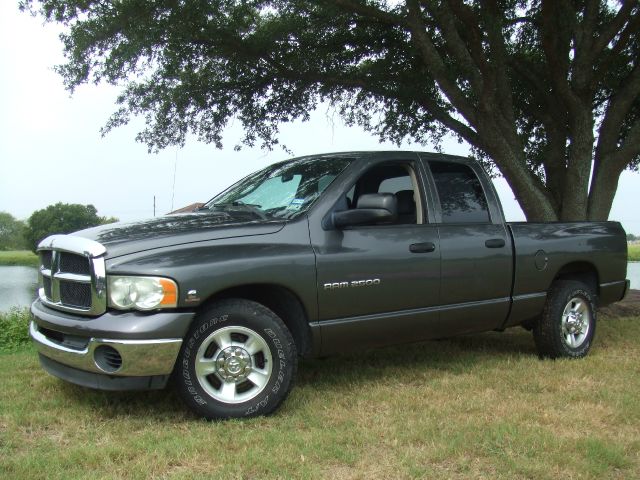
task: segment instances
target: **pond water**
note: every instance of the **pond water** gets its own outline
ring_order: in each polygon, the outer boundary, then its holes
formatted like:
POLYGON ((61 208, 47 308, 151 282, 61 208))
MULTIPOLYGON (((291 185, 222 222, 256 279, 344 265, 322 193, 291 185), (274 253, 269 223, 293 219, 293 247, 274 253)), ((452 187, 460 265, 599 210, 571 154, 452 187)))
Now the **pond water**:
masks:
MULTIPOLYGON (((22 307, 29 306, 36 297, 37 283, 37 270, 35 267, 13 266, 0 266, 0 311, 6 311, 15 306, 22 307)), ((631 282, 631 288, 636 289, 640 289, 640 262, 631 262, 628 264, 627 277, 631 282)))
POLYGON ((36 297, 37 284, 38 278, 37 270, 35 267, 15 266, 0 266, 0 311, 6 311, 15 306, 22 307, 29 306, 36 297))
POLYGON ((631 284, 631 288, 634 289, 640 290, 640 262, 629 262, 627 269, 627 278, 630 279, 631 284))

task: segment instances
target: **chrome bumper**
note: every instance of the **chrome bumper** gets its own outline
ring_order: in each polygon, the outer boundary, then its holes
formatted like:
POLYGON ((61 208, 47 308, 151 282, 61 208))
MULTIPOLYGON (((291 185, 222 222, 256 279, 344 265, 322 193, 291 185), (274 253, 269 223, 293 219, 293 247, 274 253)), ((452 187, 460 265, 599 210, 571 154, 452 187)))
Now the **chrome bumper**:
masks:
POLYGON ((61 364, 81 370, 113 376, 144 376, 169 375, 172 371, 182 343, 181 339, 132 340, 90 338, 86 346, 78 349, 63 345, 49 338, 38 330, 38 325, 32 321, 30 325, 30 335, 39 353, 61 364), (122 361, 121 367, 114 371, 108 371, 101 368, 97 365, 94 355, 95 350, 102 345, 113 348, 120 354, 122 361))

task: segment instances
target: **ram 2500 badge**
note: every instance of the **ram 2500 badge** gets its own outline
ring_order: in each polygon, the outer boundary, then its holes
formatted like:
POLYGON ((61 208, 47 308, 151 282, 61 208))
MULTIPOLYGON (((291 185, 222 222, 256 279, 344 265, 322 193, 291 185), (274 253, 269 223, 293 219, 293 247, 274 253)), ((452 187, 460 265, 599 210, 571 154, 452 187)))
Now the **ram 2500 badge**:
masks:
POLYGON ((273 413, 291 390, 299 356, 324 356, 353 350, 519 326, 531 329, 540 357, 583 357, 594 341, 597 307, 621 300, 629 286, 626 276, 627 248, 624 230, 618 222, 506 223, 493 185, 477 163, 465 158, 423 152, 352 152, 303 157, 272 165, 238 182, 194 213, 103 226, 43 240, 39 245, 41 289, 32 309, 31 334, 44 369, 59 378, 88 387, 111 390, 164 388, 171 378, 187 405, 205 418, 241 417, 273 413))

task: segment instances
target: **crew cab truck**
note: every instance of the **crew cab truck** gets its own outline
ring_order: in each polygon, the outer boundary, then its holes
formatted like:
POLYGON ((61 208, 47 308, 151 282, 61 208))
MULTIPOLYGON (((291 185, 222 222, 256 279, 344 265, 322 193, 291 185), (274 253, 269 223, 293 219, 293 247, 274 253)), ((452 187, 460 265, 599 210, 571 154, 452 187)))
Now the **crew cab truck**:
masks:
POLYGON ((470 159, 433 153, 396 151, 339 153, 303 157, 272 165, 243 179, 193 213, 160 217, 133 223, 119 223, 47 238, 39 244, 41 289, 32 307, 30 334, 37 347, 42 367, 50 374, 79 385, 105 390, 160 389, 172 380, 186 404, 199 415, 211 419, 263 415, 275 411, 291 390, 299 357, 325 356, 360 349, 521 326, 531 330, 540 356, 553 358, 586 356, 594 340, 597 307, 621 300, 630 286, 626 278, 627 247, 624 230, 618 222, 506 223, 494 186, 478 164, 470 159))

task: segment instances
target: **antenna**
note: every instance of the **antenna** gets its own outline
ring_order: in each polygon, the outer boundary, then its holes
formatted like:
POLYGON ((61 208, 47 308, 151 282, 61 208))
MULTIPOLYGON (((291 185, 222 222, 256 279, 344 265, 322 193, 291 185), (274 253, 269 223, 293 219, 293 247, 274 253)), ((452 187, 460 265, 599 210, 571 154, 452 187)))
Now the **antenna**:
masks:
POLYGON ((178 153, 178 149, 176 148, 175 158, 174 165, 173 184, 172 189, 171 212, 172 211, 174 210, 174 201, 175 191, 176 175, 177 167, 178 153))

